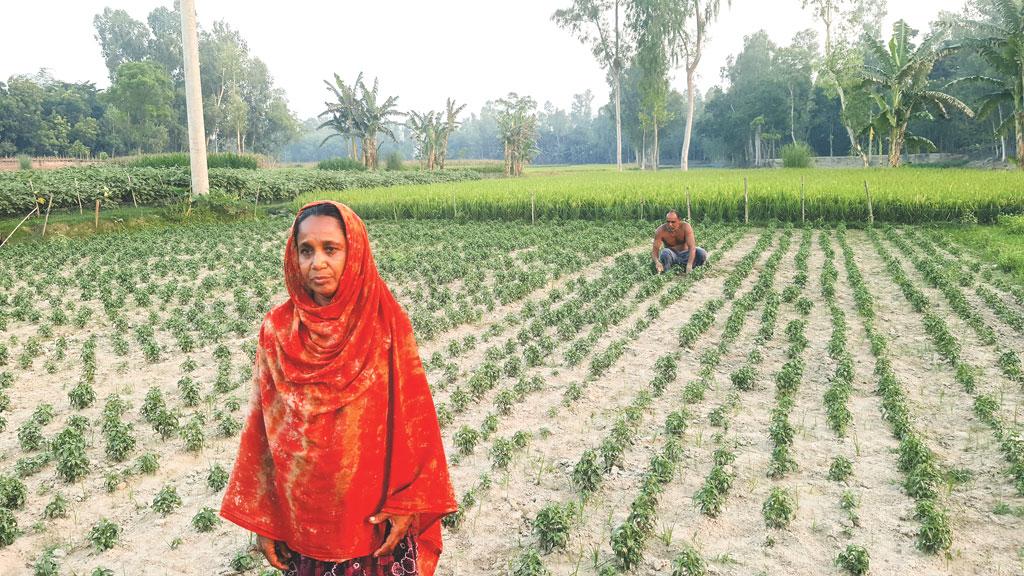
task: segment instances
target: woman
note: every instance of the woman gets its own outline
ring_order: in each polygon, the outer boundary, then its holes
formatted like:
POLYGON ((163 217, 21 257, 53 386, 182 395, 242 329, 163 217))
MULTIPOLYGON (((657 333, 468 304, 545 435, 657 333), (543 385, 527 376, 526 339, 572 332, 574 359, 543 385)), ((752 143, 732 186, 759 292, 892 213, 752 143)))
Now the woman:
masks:
POLYGON ((377 272, 364 223, 347 206, 332 201, 304 205, 293 224, 284 255, 285 282, 291 298, 268 313, 260 329, 253 396, 238 455, 221 507, 221 516, 257 534, 257 545, 273 566, 292 576, 331 574, 433 574, 441 549, 440 517, 457 510, 434 407, 409 320, 377 272))

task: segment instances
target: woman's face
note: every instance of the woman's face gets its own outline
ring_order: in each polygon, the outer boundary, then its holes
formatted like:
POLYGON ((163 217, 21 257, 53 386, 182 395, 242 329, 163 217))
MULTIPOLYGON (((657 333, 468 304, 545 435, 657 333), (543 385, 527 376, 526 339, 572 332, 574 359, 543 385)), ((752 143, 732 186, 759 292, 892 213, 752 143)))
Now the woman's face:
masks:
POLYGON ((308 217, 300 223, 297 237, 298 241, 297 247, 299 268, 307 290, 318 305, 323 306, 329 303, 338 288, 345 265, 347 252, 347 242, 339 221, 331 216, 317 216, 308 217))

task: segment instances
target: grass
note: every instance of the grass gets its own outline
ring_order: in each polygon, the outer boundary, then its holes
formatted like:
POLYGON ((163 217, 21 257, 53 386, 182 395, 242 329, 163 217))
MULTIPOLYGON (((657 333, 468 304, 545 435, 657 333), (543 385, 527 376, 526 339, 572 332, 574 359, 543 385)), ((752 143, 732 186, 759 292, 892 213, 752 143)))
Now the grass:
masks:
POLYGON ((1024 283, 1024 216, 1005 216, 999 216, 997 226, 950 226, 947 230, 952 238, 977 249, 984 259, 999 266, 1003 271, 1012 274, 1018 283, 1024 283))
POLYGON ((868 207, 863 183, 867 181, 871 193, 873 214, 876 221, 911 223, 995 222, 999 214, 1024 212, 1024 190, 1016 173, 957 170, 918 171, 879 169, 707 170, 616 173, 613 166, 536 167, 524 178, 460 182, 441 185, 409 185, 348 191, 315 192, 299 195, 294 207, 317 199, 328 198, 345 202, 363 216, 374 218, 463 218, 484 220, 577 219, 659 219, 671 207, 686 213, 686 189, 690 190, 694 220, 742 221, 744 217, 744 178, 748 184, 750 220, 758 221, 779 220, 800 222, 802 215, 800 197, 801 181, 806 192, 806 216, 808 220, 845 221, 850 225, 868 220, 868 207))

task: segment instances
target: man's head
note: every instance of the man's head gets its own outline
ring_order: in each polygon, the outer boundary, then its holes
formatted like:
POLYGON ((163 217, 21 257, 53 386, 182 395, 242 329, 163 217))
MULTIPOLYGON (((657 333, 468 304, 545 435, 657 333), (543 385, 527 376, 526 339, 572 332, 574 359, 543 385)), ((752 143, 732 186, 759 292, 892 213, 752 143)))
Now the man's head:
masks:
POLYGON ((666 226, 669 230, 674 231, 678 229, 680 225, 681 221, 677 212, 673 209, 668 211, 665 218, 665 222, 666 226))

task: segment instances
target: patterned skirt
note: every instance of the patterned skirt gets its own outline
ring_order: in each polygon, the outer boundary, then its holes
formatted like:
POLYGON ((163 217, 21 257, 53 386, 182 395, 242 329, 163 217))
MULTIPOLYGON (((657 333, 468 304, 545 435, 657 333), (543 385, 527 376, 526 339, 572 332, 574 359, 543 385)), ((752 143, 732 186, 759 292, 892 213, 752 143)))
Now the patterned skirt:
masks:
POLYGON ((407 534, 396 546, 391 556, 375 558, 368 556, 337 562, 318 560, 293 551, 284 576, 415 576, 419 574, 417 563, 417 549, 414 537, 407 534))

